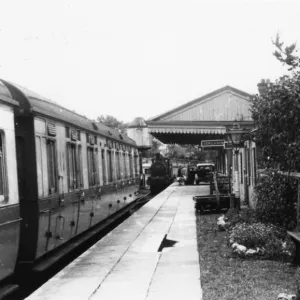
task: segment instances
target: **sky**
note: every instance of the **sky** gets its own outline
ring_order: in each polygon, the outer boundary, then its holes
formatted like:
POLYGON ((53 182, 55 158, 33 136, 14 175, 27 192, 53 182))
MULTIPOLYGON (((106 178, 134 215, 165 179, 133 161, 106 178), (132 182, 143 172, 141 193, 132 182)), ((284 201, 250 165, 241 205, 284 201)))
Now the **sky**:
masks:
POLYGON ((93 119, 101 115, 112 115, 122 121, 129 122, 138 116, 148 119, 227 85, 231 86, 251 94, 257 94, 257 83, 263 78, 275 80, 287 72, 272 54, 275 49, 272 43, 278 32, 287 45, 297 41, 300 45, 300 0, 282 0, 221 1, 187 0, 48 0, 1 0, 0 5, 1 12, 0 25, 0 78, 16 83, 58 103, 63 106, 93 119))

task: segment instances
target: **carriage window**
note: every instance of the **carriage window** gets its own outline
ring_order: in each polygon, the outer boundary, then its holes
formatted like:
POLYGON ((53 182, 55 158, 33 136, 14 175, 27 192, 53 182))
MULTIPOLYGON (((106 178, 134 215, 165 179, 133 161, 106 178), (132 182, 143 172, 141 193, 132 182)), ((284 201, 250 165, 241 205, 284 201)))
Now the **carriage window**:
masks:
POLYGON ((128 174, 127 176, 127 161, 125 151, 123 154, 124 171, 124 178, 127 178, 128 174))
POLYGON ((67 125, 65 128, 66 132, 66 138, 70 138, 70 129, 67 125))
POLYGON ((121 174, 121 178, 119 179, 124 179, 125 174, 124 173, 124 161, 123 163, 124 158, 123 153, 119 153, 120 166, 121 174))
POLYGON ((108 178, 108 182, 109 182, 113 181, 111 179, 111 175, 112 173, 110 161, 111 157, 111 152, 109 149, 107 152, 107 162, 108 160, 107 166, 108 178))
POLYGON ((112 156, 112 152, 110 151, 107 152, 108 156, 108 181, 111 182, 113 181, 113 171, 112 156))
POLYGON ((130 165, 129 159, 129 155, 127 152, 126 158, 127 172, 127 177, 130 177, 130 166, 129 163, 130 165))
POLYGON ((56 192, 57 191, 56 170, 56 160, 55 145, 55 141, 53 140, 48 139, 47 142, 47 148, 48 168, 48 178, 49 190, 49 194, 52 194, 56 192))
POLYGON ((104 150, 105 152, 104 148, 103 150, 101 150, 102 166, 102 172, 103 180, 103 184, 105 184, 107 180, 106 179, 106 166, 105 155, 104 150))
POLYGON ((129 164, 130 176, 133 176, 133 171, 132 160, 132 156, 133 155, 129 154, 129 164))
POLYGON ((38 186, 38 196, 43 197, 48 196, 56 192, 57 192, 57 178, 56 173, 57 175, 56 156, 56 145, 55 140, 51 139, 47 139, 46 137, 36 135, 36 148, 37 164, 38 186))
POLYGON ((83 185, 82 162, 82 156, 81 145, 76 145, 76 143, 67 143, 67 156, 68 176, 68 180, 69 190, 78 189, 82 187, 83 185))
POLYGON ((5 164, 5 160, 4 141, 4 133, 0 131, 0 204, 7 201, 8 200, 7 185, 6 175, 5 164))
POLYGON ((89 186, 94 186, 97 184, 99 184, 99 178, 97 170, 97 161, 98 149, 94 149, 93 147, 87 147, 87 152, 88 168, 88 172, 89 186))
POLYGON ((135 176, 139 175, 138 174, 138 156, 134 156, 134 162, 135 176))
POLYGON ((120 180, 121 179, 121 175, 120 160, 120 153, 118 152, 116 152, 116 168, 117 180, 120 180))

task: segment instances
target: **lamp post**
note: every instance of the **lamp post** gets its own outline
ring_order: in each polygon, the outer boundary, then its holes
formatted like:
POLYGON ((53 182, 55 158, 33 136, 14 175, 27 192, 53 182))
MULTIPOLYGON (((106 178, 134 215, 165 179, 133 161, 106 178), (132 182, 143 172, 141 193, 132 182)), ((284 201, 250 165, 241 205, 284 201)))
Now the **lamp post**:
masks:
POLYGON ((248 133, 248 131, 243 131, 245 130, 241 129, 239 124, 238 123, 234 123, 232 128, 228 129, 226 133, 227 138, 232 144, 232 149, 234 152, 234 191, 235 197, 238 203, 239 203, 240 199, 240 195, 239 176, 239 162, 238 164, 239 149, 241 146, 242 136, 244 133, 248 133))

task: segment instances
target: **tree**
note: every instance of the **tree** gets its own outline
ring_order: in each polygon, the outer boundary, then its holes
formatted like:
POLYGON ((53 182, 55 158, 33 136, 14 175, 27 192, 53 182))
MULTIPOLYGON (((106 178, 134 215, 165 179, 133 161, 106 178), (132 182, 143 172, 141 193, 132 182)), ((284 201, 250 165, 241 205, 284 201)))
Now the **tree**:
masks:
POLYGON ((187 156, 191 159, 200 161, 213 160, 215 159, 215 151, 211 150, 203 150, 200 145, 187 145, 183 146, 185 147, 187 152, 187 156))
POLYGON ((167 147, 167 153, 166 155, 170 158, 176 159, 174 158, 181 159, 185 159, 187 154, 187 152, 185 148, 177 144, 168 144, 167 147))
POLYGON ((277 59, 288 67, 289 73, 272 83, 268 84, 264 94, 254 96, 251 109, 254 122, 257 129, 256 137, 262 148, 262 163, 264 167, 274 167, 287 171, 300 170, 300 70, 299 72, 300 59, 295 54, 295 44, 284 47, 284 43, 281 42, 278 34, 276 39, 273 43, 276 48, 274 55, 277 59))
POLYGON ((278 33, 274 42, 273 40, 273 44, 275 45, 276 49, 274 53, 273 54, 277 59, 285 65, 289 66, 288 69, 290 71, 294 71, 298 69, 300 65, 300 58, 294 54, 297 52, 296 47, 296 43, 293 44, 284 48, 284 43, 280 41, 280 37, 278 33))
POLYGON ((167 156, 174 159, 186 159, 202 161, 211 160, 215 160, 217 152, 213 150, 203 150, 200 145, 191 145, 193 144, 186 145, 170 144, 168 145, 167 146, 167 156))
MULTIPOLYGON (((284 47, 284 43, 281 42, 278 34, 273 44, 276 48, 274 55, 280 62, 287 66, 288 70, 288 74, 280 78, 273 83, 268 83, 264 90, 262 95, 258 95, 254 96, 251 110, 256 129, 255 136, 262 149, 262 154, 260 163, 266 168, 264 177, 261 177, 255 189, 256 190, 258 217, 264 222, 270 222, 293 229, 295 222, 293 215, 295 212, 294 206, 297 199, 297 184, 299 193, 299 184, 289 176, 282 175, 278 170, 291 171, 300 171, 300 72, 299 68, 300 64, 300 58, 295 55, 296 49, 296 44, 284 47)), ((297 217, 297 226, 300 227, 300 204, 298 198, 297 217)))
POLYGON ((126 125, 123 121, 120 121, 116 118, 110 115, 100 115, 97 119, 97 121, 102 123, 107 126, 113 129, 117 129, 124 133, 126 125))

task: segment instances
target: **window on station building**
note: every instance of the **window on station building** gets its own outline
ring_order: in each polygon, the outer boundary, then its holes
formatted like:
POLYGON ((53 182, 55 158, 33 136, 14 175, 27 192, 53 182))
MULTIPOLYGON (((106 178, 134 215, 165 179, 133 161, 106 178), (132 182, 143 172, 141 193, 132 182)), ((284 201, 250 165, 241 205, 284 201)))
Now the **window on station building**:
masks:
POLYGON ((239 154, 240 158, 240 183, 243 184, 244 175, 243 172, 243 154, 241 153, 239 154))
POLYGON ((98 153, 98 149, 93 147, 88 146, 87 148, 87 152, 88 170, 88 175, 89 185, 90 187, 99 184, 98 167, 97 159, 98 153))
POLYGON ((257 179, 256 161, 256 148, 252 148, 252 158, 253 174, 253 184, 256 185, 257 179))
POLYGON ((250 150, 248 147, 246 150, 247 169, 248 179, 248 185, 251 185, 251 161, 250 154, 250 150))
POLYGON ((0 205, 6 203, 8 199, 8 189, 7 185, 6 166, 5 147, 4 132, 0 131, 0 205))
POLYGON ((82 162, 82 150, 81 145, 78 145, 74 142, 68 142, 67 145, 67 156, 68 178, 68 183, 69 189, 70 191, 74 190, 79 189, 84 186, 83 185, 83 181, 82 162))

